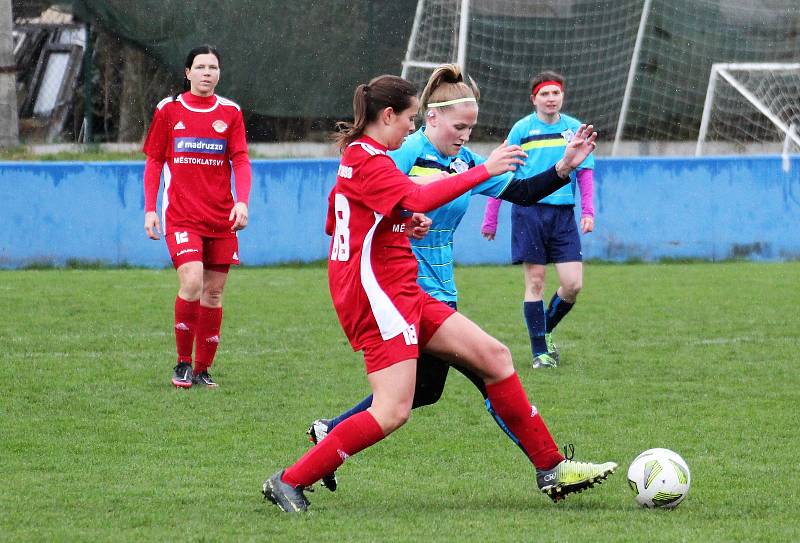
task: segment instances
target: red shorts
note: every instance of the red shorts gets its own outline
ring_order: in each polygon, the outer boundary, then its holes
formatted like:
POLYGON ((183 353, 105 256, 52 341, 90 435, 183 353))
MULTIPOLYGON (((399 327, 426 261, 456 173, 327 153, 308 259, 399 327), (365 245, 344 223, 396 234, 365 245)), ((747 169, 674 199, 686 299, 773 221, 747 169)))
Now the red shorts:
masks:
POLYGON ((423 305, 419 322, 413 323, 407 330, 395 337, 367 346, 363 350, 367 374, 381 370, 405 360, 419 358, 419 350, 424 348, 438 329, 456 310, 426 294, 422 301, 423 305))
POLYGON ((206 265, 224 265, 239 264, 238 249, 238 240, 235 236, 227 237, 204 237, 192 231, 180 231, 167 234, 165 239, 175 269, 188 262, 199 261, 206 265))

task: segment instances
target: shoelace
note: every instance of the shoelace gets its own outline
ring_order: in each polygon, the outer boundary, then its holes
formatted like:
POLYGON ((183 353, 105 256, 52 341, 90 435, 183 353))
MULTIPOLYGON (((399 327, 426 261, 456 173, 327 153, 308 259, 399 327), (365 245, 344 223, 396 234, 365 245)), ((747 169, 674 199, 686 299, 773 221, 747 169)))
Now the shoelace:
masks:
POLYGON ((563 446, 565 460, 569 461, 573 461, 574 457, 574 453, 575 449, 574 444, 570 443, 563 446))

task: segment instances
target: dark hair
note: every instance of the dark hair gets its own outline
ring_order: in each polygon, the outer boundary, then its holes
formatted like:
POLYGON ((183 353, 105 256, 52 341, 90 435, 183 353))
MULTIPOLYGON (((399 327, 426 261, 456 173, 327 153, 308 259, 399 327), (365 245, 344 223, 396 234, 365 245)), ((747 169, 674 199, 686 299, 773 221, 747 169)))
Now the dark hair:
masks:
MULTIPOLYGON (((472 77, 467 77, 468 81, 466 83, 459 67, 454 64, 445 64, 436 68, 431 75, 421 95, 420 100, 423 109, 427 109, 429 103, 444 102, 460 98, 475 98, 476 102, 480 97, 480 92, 472 77)), ((442 109, 448 108, 453 106, 444 106, 442 109)))
POLYGON ((531 95, 535 87, 541 83, 547 81, 553 81, 558 82, 562 87, 562 91, 565 87, 565 80, 564 76, 554 71, 548 71, 544 71, 537 74, 531 79, 530 84, 531 95))
POLYGON ((413 84, 400 77, 392 75, 381 75, 373 79, 367 84, 361 84, 356 87, 353 99, 353 107, 354 119, 352 123, 340 121, 336 123, 337 132, 332 136, 342 153, 348 145, 363 135, 365 129, 369 124, 377 119, 381 111, 388 107, 398 113, 410 107, 417 91, 413 84))
MULTIPOLYGON (((196 56, 203 54, 213 54, 217 59, 218 63, 221 68, 221 58, 216 48, 210 45, 201 45, 190 50, 186 58, 185 65, 185 69, 191 69, 196 56)), ((172 100, 177 100, 178 96, 183 92, 190 90, 191 86, 189 80, 186 78, 184 70, 183 85, 183 90, 174 96, 172 100)))

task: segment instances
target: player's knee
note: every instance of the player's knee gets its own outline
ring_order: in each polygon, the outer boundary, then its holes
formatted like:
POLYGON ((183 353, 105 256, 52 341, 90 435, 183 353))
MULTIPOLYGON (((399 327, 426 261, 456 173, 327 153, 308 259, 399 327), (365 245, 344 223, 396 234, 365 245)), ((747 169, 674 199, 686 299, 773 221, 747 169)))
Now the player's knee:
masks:
POLYGON ((399 428, 407 422, 410 417, 411 410, 409 405, 398 405, 383 411, 382 416, 383 420, 378 422, 387 434, 399 428))
POLYGON ((181 281, 179 292, 179 296, 184 299, 190 301, 200 299, 203 288, 202 288, 202 280, 196 280, 189 278, 181 281))
POLYGON ((222 303, 222 294, 223 292, 221 288, 206 288, 203 292, 202 299, 203 297, 203 305, 209 307, 220 307, 222 303))
POLYGON ((566 284, 562 285, 562 299, 573 304, 582 288, 582 279, 575 279, 577 280, 570 281, 566 284))
POLYGON ((508 347, 495 339, 491 343, 486 345, 482 352, 485 361, 484 368, 484 377, 490 382, 502 379, 514 372, 511 353, 508 347))

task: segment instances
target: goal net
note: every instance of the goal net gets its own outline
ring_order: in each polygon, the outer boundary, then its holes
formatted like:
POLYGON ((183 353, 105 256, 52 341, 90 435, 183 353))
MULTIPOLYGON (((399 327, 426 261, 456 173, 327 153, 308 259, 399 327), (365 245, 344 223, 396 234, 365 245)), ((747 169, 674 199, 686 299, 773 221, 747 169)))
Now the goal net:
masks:
POLYGON ((797 62, 800 55, 800 2, 796 0, 419 0, 403 67, 403 75, 422 88, 435 65, 447 62, 458 62, 481 88, 481 112, 478 127, 492 136, 504 136, 516 120, 531 112, 527 84, 532 75, 544 70, 554 70, 566 76, 565 112, 596 125, 602 138, 641 141, 683 141, 691 154, 697 141, 711 65, 715 62, 797 62))
POLYGON ((712 67, 696 150, 696 154, 755 153, 782 153, 786 155, 800 152, 800 63, 734 63, 730 64, 714 64, 712 67))
POLYGON ((622 0, 598 2, 562 0, 419 0, 402 74, 421 89, 435 66, 448 62, 457 62, 475 79, 481 89, 481 112, 479 127, 496 129, 499 134, 506 132, 516 120, 531 112, 528 82, 535 73, 545 70, 555 70, 565 75, 568 100, 566 111, 613 132, 620 107, 642 8, 642 0, 622 0))

